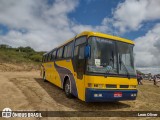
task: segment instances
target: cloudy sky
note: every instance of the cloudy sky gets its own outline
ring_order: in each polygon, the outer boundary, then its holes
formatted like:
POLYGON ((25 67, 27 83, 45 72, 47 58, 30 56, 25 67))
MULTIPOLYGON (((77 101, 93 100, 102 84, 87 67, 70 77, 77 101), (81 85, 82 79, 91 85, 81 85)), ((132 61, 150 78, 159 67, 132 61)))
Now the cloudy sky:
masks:
POLYGON ((112 34, 120 36, 135 41, 135 53, 136 65, 138 69, 144 70, 148 72, 152 69, 153 73, 157 71, 160 72, 160 63, 160 0, 0 0, 0 44, 6 44, 10 45, 14 47, 23 46, 30 46, 36 50, 50 50, 70 38, 83 31, 89 30, 112 34))

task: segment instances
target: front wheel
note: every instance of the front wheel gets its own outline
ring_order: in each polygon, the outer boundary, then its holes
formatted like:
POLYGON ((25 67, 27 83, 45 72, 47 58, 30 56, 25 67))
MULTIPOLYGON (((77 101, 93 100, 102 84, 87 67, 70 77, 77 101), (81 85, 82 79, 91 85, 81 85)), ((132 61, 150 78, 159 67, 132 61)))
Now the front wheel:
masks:
POLYGON ((65 83, 64 88, 65 93, 68 98, 72 98, 73 97, 71 93, 71 85, 69 80, 67 79, 65 83))

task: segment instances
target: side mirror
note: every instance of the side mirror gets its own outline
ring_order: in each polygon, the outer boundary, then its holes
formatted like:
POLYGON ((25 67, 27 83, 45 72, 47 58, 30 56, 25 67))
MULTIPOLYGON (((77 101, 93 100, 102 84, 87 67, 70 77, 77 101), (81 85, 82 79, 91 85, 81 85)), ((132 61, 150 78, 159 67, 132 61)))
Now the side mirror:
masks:
POLYGON ((85 48, 85 58, 90 58, 91 54, 91 46, 90 45, 86 45, 85 48))

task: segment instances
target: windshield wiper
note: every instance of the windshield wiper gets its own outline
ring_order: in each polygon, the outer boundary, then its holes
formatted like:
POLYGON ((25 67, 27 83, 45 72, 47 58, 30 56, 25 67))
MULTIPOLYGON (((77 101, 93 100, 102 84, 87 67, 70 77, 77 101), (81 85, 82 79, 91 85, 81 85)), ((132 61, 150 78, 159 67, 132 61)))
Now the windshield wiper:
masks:
POLYGON ((105 75, 104 73, 104 77, 108 77, 108 75, 110 71, 111 70, 106 70, 105 75))
MULTIPOLYGON (((120 55, 119 55, 119 62, 120 62, 120 65, 121 65, 121 62, 124 67, 127 74, 128 79, 130 79, 130 75, 128 69, 126 67, 124 63, 121 59, 120 55)), ((121 66, 120 67, 121 67, 121 66)))
POLYGON ((111 70, 112 70, 112 66, 107 66, 106 69, 107 69, 105 73, 104 77, 107 77, 111 70))

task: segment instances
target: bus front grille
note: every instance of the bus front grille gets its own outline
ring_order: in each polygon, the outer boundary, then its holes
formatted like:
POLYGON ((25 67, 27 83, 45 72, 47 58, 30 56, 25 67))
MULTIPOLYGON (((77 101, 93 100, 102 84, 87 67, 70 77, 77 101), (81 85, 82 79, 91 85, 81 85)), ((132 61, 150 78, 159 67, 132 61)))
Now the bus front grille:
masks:
POLYGON ((129 88, 129 85, 120 85, 120 88, 129 88))
POLYGON ((106 88, 117 88, 117 85, 106 84, 106 88))

